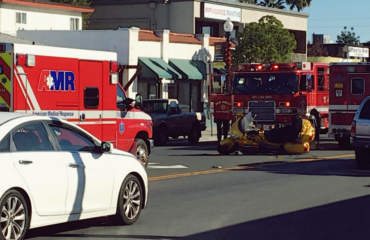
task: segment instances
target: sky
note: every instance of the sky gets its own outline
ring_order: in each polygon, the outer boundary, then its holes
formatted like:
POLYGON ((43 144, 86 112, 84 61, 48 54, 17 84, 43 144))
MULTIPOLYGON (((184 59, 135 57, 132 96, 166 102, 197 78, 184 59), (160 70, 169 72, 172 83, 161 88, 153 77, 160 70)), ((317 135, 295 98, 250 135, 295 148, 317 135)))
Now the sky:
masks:
MULTIPOLYGON (((347 27, 347 31, 355 32, 356 36, 360 36, 360 42, 365 42, 370 41, 370 0, 311 0, 311 5, 302 11, 309 14, 307 28, 307 41, 312 42, 312 33, 319 34, 330 35, 330 39, 335 43, 337 39, 337 35, 341 35, 341 31, 344 31, 344 27, 347 27), (350 30, 353 26, 354 30, 350 30)), ((289 7, 285 8, 289 10, 289 7)), ((295 7, 294 11, 297 11, 295 7)))
POLYGON ((303 12, 309 13, 307 29, 307 40, 312 42, 312 33, 330 35, 330 39, 335 43, 337 36, 343 31, 345 26, 347 27, 347 31, 355 32, 356 36, 360 36, 360 42, 365 42, 370 41, 370 16, 369 12, 370 8, 370 0, 312 0, 310 7, 305 8, 303 12), (350 30, 353 26, 354 30, 350 30))

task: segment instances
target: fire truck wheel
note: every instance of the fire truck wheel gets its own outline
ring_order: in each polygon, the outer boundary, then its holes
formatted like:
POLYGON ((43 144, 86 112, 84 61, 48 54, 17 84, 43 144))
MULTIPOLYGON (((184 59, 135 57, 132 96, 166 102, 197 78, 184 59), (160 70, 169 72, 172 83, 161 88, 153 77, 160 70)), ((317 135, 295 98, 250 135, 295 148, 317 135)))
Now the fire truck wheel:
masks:
POLYGON ((188 137, 188 141, 191 143, 198 143, 200 138, 201 133, 200 132, 199 125, 195 124, 192 125, 194 126, 192 126, 188 137))
POLYGON ((355 150, 355 154, 356 162, 359 167, 366 167, 370 165, 370 158, 369 160, 368 156, 370 152, 368 149, 356 148, 355 150))
POLYGON ((137 138, 135 139, 136 145, 136 155, 137 159, 138 159, 144 163, 145 167, 147 167, 148 163, 149 156, 148 153, 148 149, 146 144, 144 140, 137 138))
POLYGON ((124 181, 121 187, 117 204, 117 211, 115 215, 109 216, 109 220, 116 225, 130 225, 137 221, 140 216, 143 198, 143 188, 140 182, 137 177, 132 175, 128 175, 124 181))
POLYGON ((168 136, 166 127, 163 125, 159 127, 158 133, 154 140, 155 140, 155 144, 158 146, 160 146, 165 145, 168 139, 168 136))

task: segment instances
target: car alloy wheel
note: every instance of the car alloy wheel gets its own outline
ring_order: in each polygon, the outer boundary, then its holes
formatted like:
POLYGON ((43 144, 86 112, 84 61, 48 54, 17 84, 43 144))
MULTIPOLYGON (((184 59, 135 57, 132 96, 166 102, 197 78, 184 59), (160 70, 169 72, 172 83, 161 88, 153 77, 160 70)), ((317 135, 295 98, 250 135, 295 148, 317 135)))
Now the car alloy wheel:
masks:
POLYGON ((140 182, 137 177, 133 175, 129 175, 125 180, 122 185, 117 205, 117 211, 115 215, 109 217, 112 223, 120 225, 130 225, 137 221, 141 213, 142 201, 144 201, 144 196, 143 194, 144 190, 140 182))
POLYGON ((5 194, 1 202, 0 208, 2 209, 1 214, 1 222, 0 224, 3 237, 7 240, 12 240, 23 239, 24 235, 28 228, 29 223, 27 206, 24 199, 22 195, 16 191, 12 190, 5 194))
POLYGON ((141 207, 141 193, 140 188, 137 183, 133 180, 129 181, 125 187, 123 197, 123 204, 124 202, 123 208, 125 216, 130 220, 131 220, 135 219, 139 212, 141 207))

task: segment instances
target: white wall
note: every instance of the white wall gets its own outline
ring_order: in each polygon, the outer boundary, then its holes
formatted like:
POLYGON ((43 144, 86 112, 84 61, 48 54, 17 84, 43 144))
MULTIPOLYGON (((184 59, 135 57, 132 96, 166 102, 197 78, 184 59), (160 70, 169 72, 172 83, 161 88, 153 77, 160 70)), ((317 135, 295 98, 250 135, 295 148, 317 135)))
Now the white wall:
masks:
POLYGON ((293 15, 287 15, 287 14, 271 12, 263 11, 260 9, 256 10, 246 9, 242 9, 242 21, 243 23, 247 23, 258 22, 260 18, 261 18, 267 15, 271 15, 275 17, 280 21, 281 21, 284 27, 284 28, 288 29, 295 30, 307 31, 307 16, 293 15))
POLYGON ((7 34, 16 36, 16 31, 20 29, 31 30, 70 30, 70 18, 79 18, 79 29, 82 29, 82 19, 80 14, 80 16, 64 14, 48 13, 38 12, 23 10, 10 9, 4 8, 0 8, 0 32, 7 34), (22 24, 16 23, 16 12, 26 13, 26 24, 22 24))
POLYGON ((141 41, 137 42, 137 56, 140 57, 148 57, 157 58, 161 58, 161 42, 152 42, 144 41, 141 41))
POLYGON ((66 47, 97 50, 110 51, 117 52, 118 56, 118 63, 124 65, 128 65, 128 59, 129 45, 128 41, 129 37, 129 33, 127 29, 120 30, 95 30, 91 31, 87 30, 73 31, 33 31, 21 30, 17 32, 17 37, 25 38, 30 40, 61 47, 66 47))
POLYGON ((198 56, 200 51, 202 47, 202 45, 194 44, 189 44, 173 43, 169 43, 167 47, 168 49, 168 53, 167 57, 169 58, 180 59, 198 60, 199 59, 198 56))

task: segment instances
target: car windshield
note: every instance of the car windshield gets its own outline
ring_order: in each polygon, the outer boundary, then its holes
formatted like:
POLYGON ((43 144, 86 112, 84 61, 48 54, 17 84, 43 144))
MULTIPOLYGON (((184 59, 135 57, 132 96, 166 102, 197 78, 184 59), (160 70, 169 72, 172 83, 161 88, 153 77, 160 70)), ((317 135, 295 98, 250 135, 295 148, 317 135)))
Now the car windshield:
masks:
POLYGON ((290 73, 254 73, 250 74, 236 75, 233 80, 233 94, 293 94, 298 92, 298 75, 290 73))
POLYGON ((143 110, 148 113, 166 113, 167 111, 168 102, 166 101, 143 101, 143 110))

